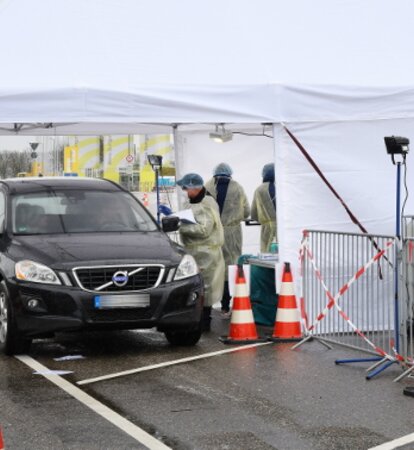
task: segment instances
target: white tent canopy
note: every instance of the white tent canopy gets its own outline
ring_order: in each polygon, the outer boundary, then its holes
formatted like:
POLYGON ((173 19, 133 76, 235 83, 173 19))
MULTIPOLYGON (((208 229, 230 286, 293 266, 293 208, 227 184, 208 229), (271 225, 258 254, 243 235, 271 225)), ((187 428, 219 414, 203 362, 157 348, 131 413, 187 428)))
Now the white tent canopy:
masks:
MULTIPOLYGON (((277 182, 277 204, 282 256, 290 261, 296 258, 301 229, 308 227, 358 231, 344 211, 286 134, 281 124, 285 124, 303 144, 358 218, 370 232, 393 233, 395 185, 394 169, 385 153, 383 136, 394 134, 414 138, 414 90, 412 53, 414 6, 411 0, 394 3, 384 0, 255 0, 212 0, 204 3, 187 0, 120 1, 110 0, 0 0, 0 133, 12 135, 150 133, 170 131, 175 124, 179 133, 198 133, 212 128, 214 123, 227 123, 229 128, 242 130, 252 123, 259 130, 262 123, 274 123, 277 182)), ((254 147, 244 156, 251 161, 246 171, 223 145, 223 156, 210 164, 225 159, 234 165, 239 181, 245 182, 251 198, 253 180, 257 185, 262 164, 270 156, 260 157, 260 148, 254 147)), ((194 149, 183 144, 180 170, 191 168, 208 171, 196 154, 206 154, 211 144, 207 138, 194 149)), ((406 210, 414 211, 410 197, 406 210)), ((408 178, 408 188, 413 191, 413 182, 408 178)))
MULTIPOLYGON (((392 4, 385 0, 293 0, 288 2, 279 0, 233 0, 204 2, 156 0, 149 2, 102 0, 81 1, 49 0, 0 0, 0 40, 2 60, 0 78, 0 123, 29 123, 68 124, 60 129, 66 133, 76 128, 76 124, 105 124, 109 133, 120 125, 219 122, 241 123, 358 120, 412 117, 414 90, 411 67, 414 8, 410 0, 403 0, 392 4)), ((91 132, 84 125, 80 131, 91 132)))

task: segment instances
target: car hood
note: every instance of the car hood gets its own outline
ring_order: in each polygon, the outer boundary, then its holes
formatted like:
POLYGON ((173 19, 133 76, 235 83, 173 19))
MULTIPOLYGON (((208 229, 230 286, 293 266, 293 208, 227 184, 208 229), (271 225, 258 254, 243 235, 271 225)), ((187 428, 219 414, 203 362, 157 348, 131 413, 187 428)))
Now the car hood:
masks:
POLYGON ((57 235, 45 235, 15 236, 10 247, 10 255, 13 260, 29 259, 56 268, 70 268, 85 264, 103 265, 114 264, 124 264, 157 263, 167 265, 178 264, 182 257, 184 251, 161 232, 129 232, 124 233, 75 234, 57 235))

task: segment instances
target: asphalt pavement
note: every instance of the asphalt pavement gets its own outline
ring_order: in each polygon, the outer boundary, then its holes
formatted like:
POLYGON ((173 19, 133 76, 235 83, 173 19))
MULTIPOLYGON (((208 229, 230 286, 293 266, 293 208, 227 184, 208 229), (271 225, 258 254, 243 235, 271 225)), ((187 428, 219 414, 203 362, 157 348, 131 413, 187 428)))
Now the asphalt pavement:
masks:
MULTIPOLYGON (((413 398, 403 394, 403 389, 414 385, 412 377, 397 383, 392 381, 402 370, 395 364, 368 382, 365 378, 367 363, 335 365, 335 359, 363 356, 357 351, 335 347, 332 351, 313 340, 292 351, 292 343, 269 343, 248 348, 223 344, 218 338, 228 333, 229 321, 221 320, 215 310, 212 331, 203 335, 199 344, 190 348, 174 348, 169 345, 163 335, 152 330, 124 332, 59 334, 54 340, 36 340, 25 361, 0 355, 0 424, 6 449, 125 449, 156 448, 150 443, 157 442, 164 448, 182 449, 317 450, 346 449, 365 450, 414 432, 413 398), (43 368, 38 375, 30 365, 31 361, 43 368), (71 372, 59 376, 45 369, 71 372), (100 414, 105 408, 110 411, 107 416, 100 414), (70 359, 56 361, 60 356, 70 359), (55 385, 52 380, 63 380, 55 385)), ((272 328, 257 327, 261 335, 271 335, 272 328)))

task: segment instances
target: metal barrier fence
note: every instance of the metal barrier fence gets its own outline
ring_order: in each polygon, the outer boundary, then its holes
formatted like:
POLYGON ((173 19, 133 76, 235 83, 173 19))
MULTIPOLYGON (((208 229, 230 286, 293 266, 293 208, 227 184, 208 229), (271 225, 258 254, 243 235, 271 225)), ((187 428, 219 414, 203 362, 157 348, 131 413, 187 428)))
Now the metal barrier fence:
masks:
POLYGON ((394 270, 397 251, 395 247, 396 239, 392 236, 373 235, 312 230, 306 230, 304 234, 304 238, 301 249, 302 275, 302 290, 301 295, 306 315, 305 327, 308 339, 311 335, 327 345, 331 343, 371 353, 377 356, 394 358, 395 300, 394 270))

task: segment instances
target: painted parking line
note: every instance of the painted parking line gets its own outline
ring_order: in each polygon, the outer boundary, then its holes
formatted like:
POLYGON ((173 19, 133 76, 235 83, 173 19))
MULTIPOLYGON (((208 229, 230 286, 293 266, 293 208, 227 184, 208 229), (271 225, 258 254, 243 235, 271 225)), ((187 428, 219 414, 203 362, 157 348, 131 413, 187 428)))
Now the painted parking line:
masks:
POLYGON ((77 382, 78 385, 83 385, 111 379, 124 376, 165 367, 180 364, 197 360, 204 359, 229 353, 240 351, 252 348, 265 345, 272 344, 272 342, 266 342, 262 343, 258 343, 240 346, 224 350, 202 354, 200 355, 189 357, 179 359, 142 367, 138 368, 110 374, 98 377, 82 380, 77 382))
POLYGON ((36 371, 77 400, 98 414, 142 444, 151 450, 172 450, 167 446, 140 428, 80 389, 60 376, 49 374, 50 370, 40 363, 27 355, 16 355, 15 357, 20 361, 36 371))
POLYGON ((394 440, 369 449, 370 450, 392 450, 414 442, 414 433, 410 434, 394 440))

